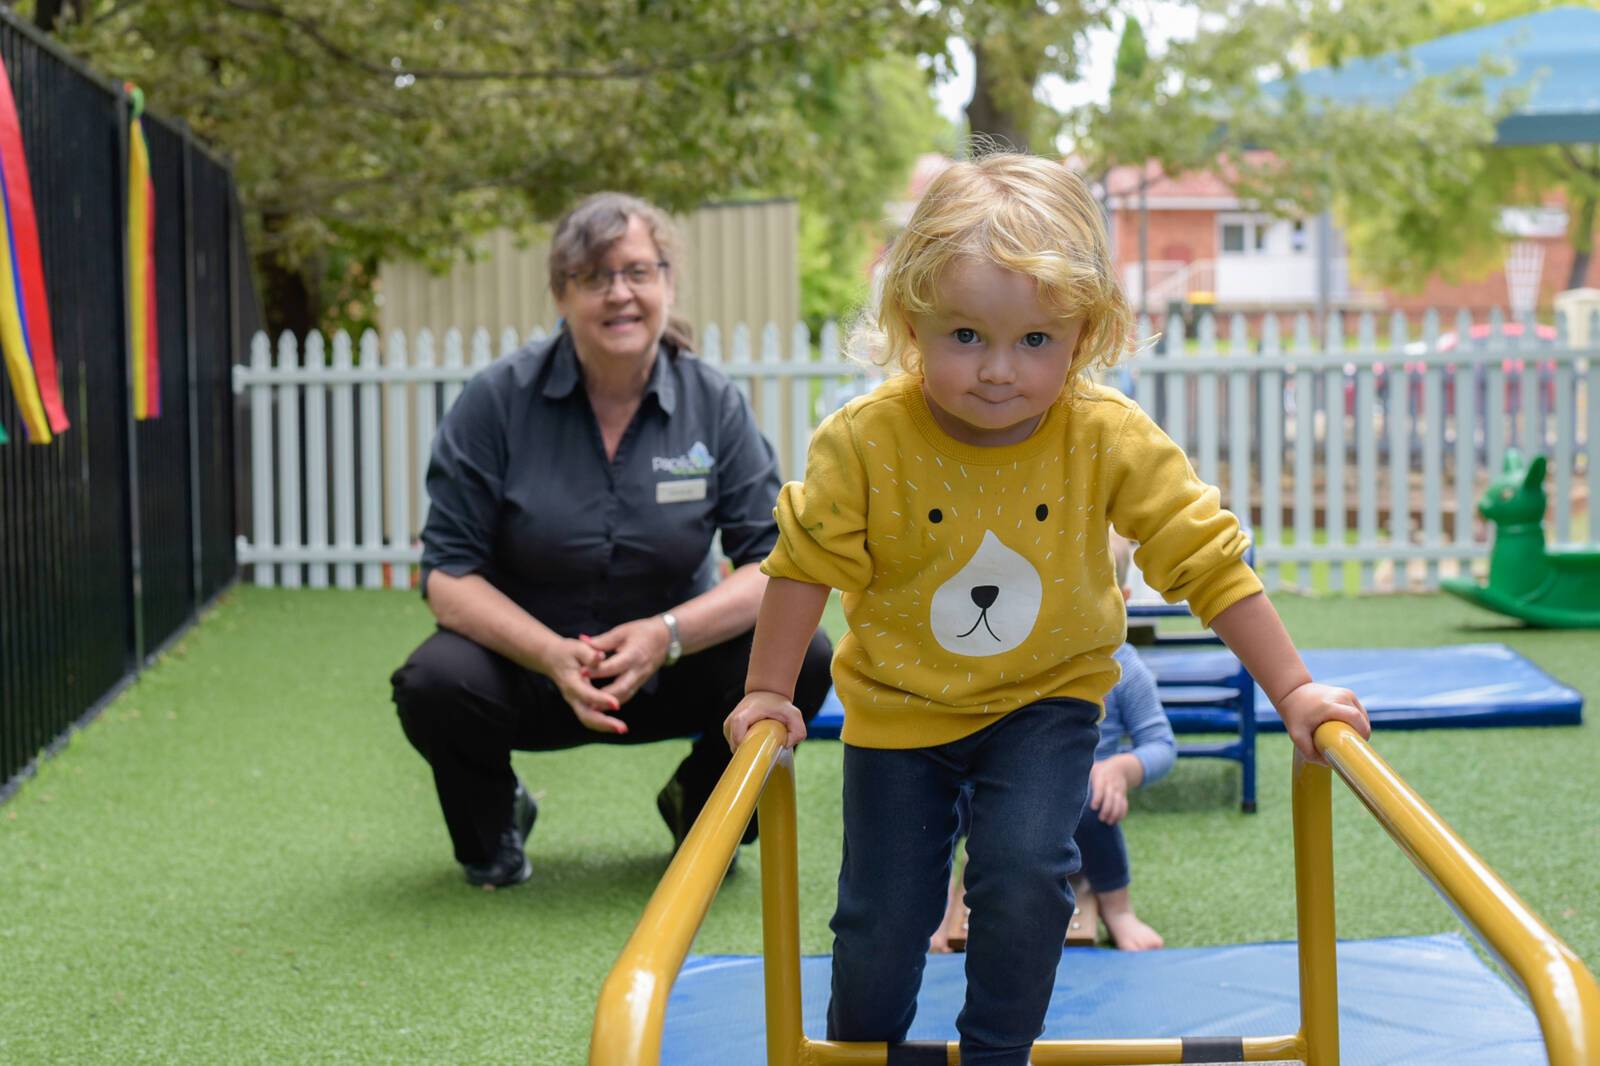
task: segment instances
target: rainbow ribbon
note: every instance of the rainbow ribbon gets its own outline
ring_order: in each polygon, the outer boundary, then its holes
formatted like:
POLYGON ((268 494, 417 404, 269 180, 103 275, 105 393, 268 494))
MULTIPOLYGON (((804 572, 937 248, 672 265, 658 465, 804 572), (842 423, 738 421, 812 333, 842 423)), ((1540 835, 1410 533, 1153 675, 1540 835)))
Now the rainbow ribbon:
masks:
MULTIPOLYGON (((16 106, 4 64, 0 60, 0 238, 0 346, 29 441, 43 445, 70 427, 62 402, 31 187, 16 106)), ((8 439, 0 427, 0 444, 8 439)))
POLYGON ((156 305, 154 243, 155 227, 154 185, 151 179, 148 147, 142 126, 143 92, 131 83, 124 84, 133 101, 133 114, 130 132, 128 211, 128 274, 130 291, 134 417, 143 420, 159 417, 161 412, 156 305))

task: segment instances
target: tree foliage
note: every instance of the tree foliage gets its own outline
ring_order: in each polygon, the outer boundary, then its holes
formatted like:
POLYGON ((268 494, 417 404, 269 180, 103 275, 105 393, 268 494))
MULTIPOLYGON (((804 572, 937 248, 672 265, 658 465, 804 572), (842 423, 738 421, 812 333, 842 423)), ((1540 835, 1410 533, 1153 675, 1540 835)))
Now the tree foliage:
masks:
POLYGON ((1312 65, 1339 64, 1551 5, 1540 0, 1321 0, 1292 4, 1276 0, 1200 0, 1201 30, 1193 39, 1174 43, 1141 73, 1120 71, 1111 101, 1074 116, 1080 151, 1098 168, 1153 156, 1170 173, 1220 166, 1234 178, 1242 198, 1268 211, 1298 216, 1332 208, 1346 233, 1357 273, 1370 280, 1404 289, 1420 287, 1432 273, 1450 278, 1484 273, 1502 260, 1507 237, 1499 228, 1502 206, 1536 202, 1551 186, 1565 187, 1573 212, 1572 240, 1581 257, 1592 245, 1594 192, 1600 185, 1600 158, 1589 148, 1494 148, 1495 122, 1517 102, 1515 94, 1497 100, 1486 93, 1484 80, 1504 68, 1496 58, 1443 77, 1421 80, 1403 99, 1384 107, 1330 106, 1306 99, 1294 87, 1294 75, 1312 65))
POLYGON ((819 173, 812 173, 797 191, 801 204, 802 314, 814 328, 827 318, 842 316, 865 301, 870 260, 887 235, 884 214, 885 201, 900 198, 915 159, 929 151, 955 152, 955 133, 950 123, 939 114, 930 91, 930 72, 908 56, 895 56, 846 68, 827 62, 814 69, 802 109, 810 135, 804 150, 831 163, 819 173))
POLYGON ((100 69, 144 86, 154 109, 183 119, 232 159, 277 325, 302 328, 342 316, 327 294, 361 290, 383 257, 417 257, 443 265, 476 235, 499 225, 525 229, 553 218, 583 194, 602 188, 626 188, 676 211, 746 191, 826 188, 854 146, 850 165, 879 177, 883 164, 854 157, 879 153, 879 143, 812 129, 807 119, 827 116, 817 78, 836 77, 843 92, 861 88, 849 71, 916 37, 926 20, 900 7, 847 0, 540 0, 530 3, 414 0, 330 4, 312 0, 164 0, 160 4, 85 0, 56 33, 100 69))
POLYGON ((1074 117, 1080 151, 1098 167, 1155 157, 1168 173, 1219 168, 1229 176, 1243 200, 1263 210, 1297 217, 1333 208, 1344 227, 1359 274, 1388 285, 1420 286, 1431 273, 1469 270, 1496 255, 1499 238, 1467 219, 1495 217, 1513 184, 1501 167, 1485 165, 1481 148, 1493 140, 1497 104, 1484 96, 1484 78, 1496 70, 1492 63, 1421 82, 1395 106, 1333 106, 1307 99, 1295 86, 1294 76, 1318 58, 1332 63, 1391 50, 1410 35, 1433 36, 1440 32, 1429 0, 1344 3, 1337 0, 1200 0, 1200 30, 1190 39, 1173 42, 1158 59, 1118 74, 1118 92, 1103 106, 1086 108, 1074 117))
MULTIPOLYGON (((1469 196, 1461 187, 1467 180, 1463 175, 1453 185, 1458 200, 1449 218, 1455 242, 1470 245, 1475 255, 1462 256, 1460 272, 1485 271, 1502 259, 1509 237, 1500 227, 1501 206, 1538 204, 1554 189, 1563 193, 1568 212, 1568 240, 1576 255, 1564 283, 1570 288, 1583 285, 1594 250, 1596 214, 1600 203, 1600 145, 1560 145, 1499 147, 1480 141, 1465 149, 1457 171, 1474 175, 1476 187, 1469 196)), ((1409 24, 1395 46, 1410 44, 1561 6, 1554 0, 1433 0, 1427 22, 1409 24)), ((1415 229, 1415 211, 1397 217, 1397 235, 1392 241, 1376 226, 1361 234, 1358 242, 1369 260, 1379 260, 1397 252, 1404 258, 1415 258, 1430 238, 1415 229)), ((1354 203, 1343 213, 1354 218, 1354 203)))

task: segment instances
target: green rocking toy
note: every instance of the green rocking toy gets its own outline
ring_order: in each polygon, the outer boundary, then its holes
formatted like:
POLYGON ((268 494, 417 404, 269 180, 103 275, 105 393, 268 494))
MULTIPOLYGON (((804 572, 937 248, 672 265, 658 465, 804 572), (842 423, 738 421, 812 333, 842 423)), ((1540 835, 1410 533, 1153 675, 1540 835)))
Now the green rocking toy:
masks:
POLYGON ((1479 606, 1522 620, 1533 626, 1559 628, 1600 627, 1600 545, 1546 546, 1542 523, 1547 503, 1543 486, 1547 459, 1538 455, 1526 467, 1516 450, 1507 450, 1502 474, 1491 483, 1478 503, 1478 511, 1496 526, 1487 584, 1481 586, 1469 578, 1444 579, 1441 584, 1445 590, 1479 606))

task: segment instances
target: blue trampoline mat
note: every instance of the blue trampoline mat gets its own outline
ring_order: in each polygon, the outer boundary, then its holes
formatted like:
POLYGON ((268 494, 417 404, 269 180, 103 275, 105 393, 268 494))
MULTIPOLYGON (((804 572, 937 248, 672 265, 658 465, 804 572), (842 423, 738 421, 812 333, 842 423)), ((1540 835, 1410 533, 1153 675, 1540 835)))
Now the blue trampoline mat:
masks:
MULTIPOLYGON (((1412 648, 1303 649, 1302 654, 1316 680, 1352 689, 1362 700, 1376 726, 1390 729, 1581 724, 1583 697, 1578 691, 1560 683, 1504 644, 1489 643, 1412 648)), ((1237 673, 1237 662, 1226 649, 1140 648, 1160 684, 1215 684, 1237 673)), ((808 731, 814 737, 838 737, 844 710, 832 690, 808 731)), ((1283 725, 1263 693, 1257 692, 1257 728, 1281 731, 1283 725)))
MULTIPOLYGON (((1414 1066, 1435 1062, 1461 1066, 1512 1066, 1547 1062, 1532 1010, 1474 953, 1459 933, 1429 936, 1342 942, 1338 945, 1341 1059, 1348 1066, 1414 1066)), ((1044 1034, 1047 1039, 1281 1035, 1298 1029, 1297 955, 1293 942, 1209 948, 1177 948, 1145 953, 1123 953, 1108 949, 1070 949, 1064 953, 1044 1034)), ((688 959, 669 999, 661 1062, 670 1066, 750 1066, 765 1062, 763 981, 759 956, 705 956, 688 959)), ((962 955, 930 955, 910 1040, 957 1040, 954 1022, 965 993, 962 955)), ((804 1031, 818 1039, 824 1034, 831 962, 827 956, 802 959, 804 1031)))

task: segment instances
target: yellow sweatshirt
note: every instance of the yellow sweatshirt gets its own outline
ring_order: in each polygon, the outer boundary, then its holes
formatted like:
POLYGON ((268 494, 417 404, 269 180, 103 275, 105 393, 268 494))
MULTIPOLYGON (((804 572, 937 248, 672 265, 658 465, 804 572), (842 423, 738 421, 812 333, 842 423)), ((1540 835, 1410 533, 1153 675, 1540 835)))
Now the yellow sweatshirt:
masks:
POLYGON ((1199 480, 1182 451, 1130 399, 1104 386, 1056 401, 1029 439, 1008 447, 970 446, 947 436, 932 419, 916 375, 899 375, 825 419, 811 441, 804 481, 784 485, 775 508, 780 540, 761 568, 767 575, 839 588, 849 628, 834 654, 834 680, 846 713, 843 740, 860 747, 901 748, 940 745, 971 734, 1017 708, 1045 698, 1069 697, 1100 703, 1120 674, 1112 655, 1126 637, 1125 611, 1108 546, 1108 524, 1139 545, 1135 557, 1148 583, 1172 601, 1186 600, 1203 622, 1263 587, 1242 558, 1248 542, 1233 514, 1220 508, 1218 490, 1199 480))

